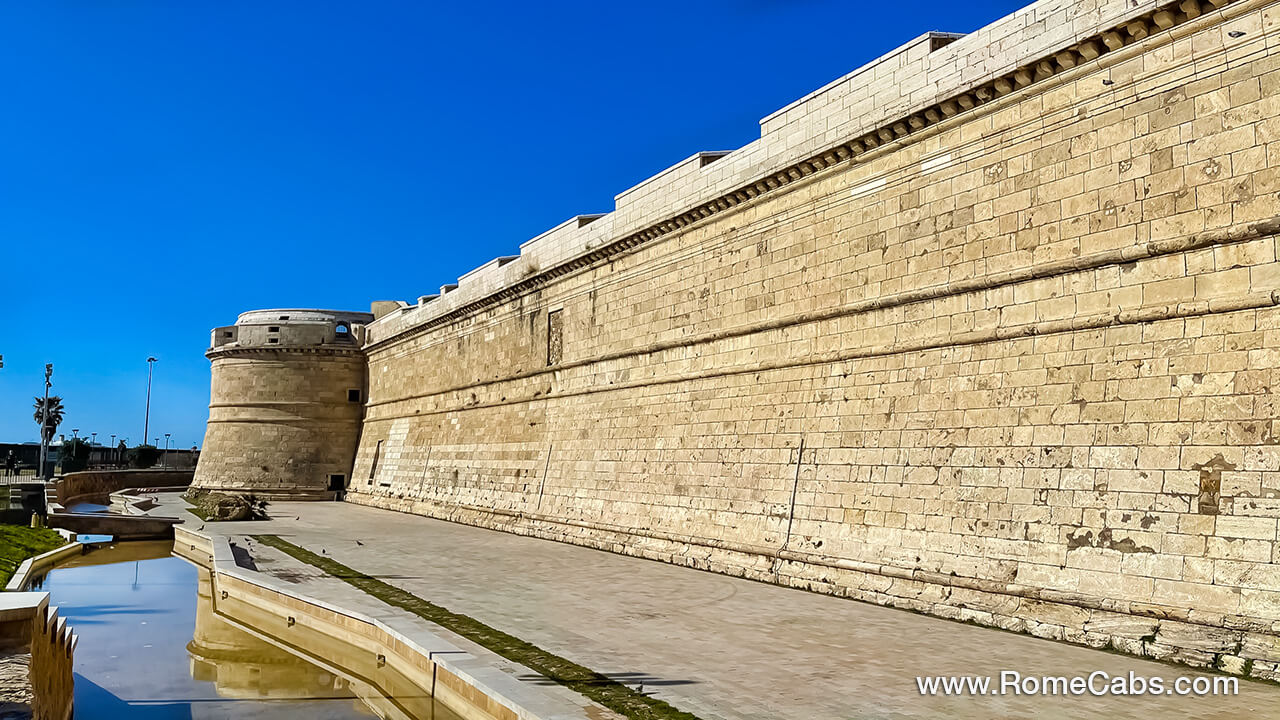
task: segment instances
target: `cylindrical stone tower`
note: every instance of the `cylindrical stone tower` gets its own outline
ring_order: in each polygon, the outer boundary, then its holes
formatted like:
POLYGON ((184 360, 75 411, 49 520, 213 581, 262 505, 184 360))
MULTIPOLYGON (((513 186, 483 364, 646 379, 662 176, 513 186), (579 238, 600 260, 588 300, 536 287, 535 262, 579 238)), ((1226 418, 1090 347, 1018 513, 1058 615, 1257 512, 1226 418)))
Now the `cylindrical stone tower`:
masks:
POLYGON ((366 390, 366 366, 363 352, 364 326, 373 320, 372 314, 308 309, 273 309, 242 313, 233 326, 215 328, 207 355, 212 363, 211 404, 205 439, 192 487, 199 490, 246 493, 277 500, 332 499, 344 490, 349 479, 358 439, 366 390))

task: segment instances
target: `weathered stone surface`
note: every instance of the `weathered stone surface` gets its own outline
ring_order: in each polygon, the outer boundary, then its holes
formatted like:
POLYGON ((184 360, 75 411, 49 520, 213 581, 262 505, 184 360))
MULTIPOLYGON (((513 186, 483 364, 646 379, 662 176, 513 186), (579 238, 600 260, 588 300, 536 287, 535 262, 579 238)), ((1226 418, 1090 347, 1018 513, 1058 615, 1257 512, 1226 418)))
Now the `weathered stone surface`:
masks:
POLYGON ((330 498, 348 482, 365 395, 365 362, 359 347, 364 324, 373 319, 371 314, 285 309, 243 313, 235 326, 214 329, 210 356, 212 367, 210 416, 202 452, 192 485, 194 489, 251 492, 264 497, 330 498))
POLYGON ((1211 653, 1232 652, 1241 645, 1242 634, 1238 632, 1171 621, 1162 621, 1155 636, 1155 642, 1161 645, 1211 653))
POLYGON ((1243 657, 1258 660, 1262 660, 1270 662, 1280 662, 1280 639, 1273 635, 1265 635, 1253 633, 1245 633, 1239 654, 1243 657))
POLYGON ((1115 613, 1100 611, 1094 611, 1083 626, 1084 630, 1111 636, 1140 639, 1155 635, 1159 622, 1158 620, 1120 613, 1115 613))
POLYGON ((208 519, 212 521, 237 521, 247 519, 250 514, 250 506, 244 499, 236 496, 222 496, 208 505, 208 519))
POLYGON ((1036 2, 1045 23, 1005 19, 963 38, 928 36, 764 120, 761 140, 733 153, 700 154, 619 195, 615 212, 574 218, 411 306, 380 306, 359 355, 335 359, 214 347, 214 408, 197 482, 313 491, 318 467, 348 468, 350 501, 638 555, 1092 644, 1111 633, 1113 647, 1205 666, 1233 648, 1226 635, 1280 621, 1277 580, 1280 413, 1272 396, 1280 381, 1280 103, 1280 24, 1262 22, 1270 1, 1238 0, 1197 18, 1143 1, 1036 2), (303 397, 330 398, 366 370, 369 402, 362 425, 347 414, 321 431, 303 397), (302 435, 259 420, 277 391, 309 424, 302 435), (359 428, 358 452, 315 458, 321 447, 349 450, 359 428), (1133 637, 1159 620, 1156 644, 1133 637))
POLYGON ((31 706, 34 699, 29 679, 30 655, 23 647, 22 651, 15 652, 10 649, 0 650, 0 717, 15 720, 25 720, 31 717, 31 706))
POLYGON ((0 623, 0 712, 6 718, 33 718, 37 720, 69 720, 72 714, 74 682, 73 675, 73 652, 76 641, 71 629, 48 604, 49 594, 38 592, 8 592, 0 596, 0 614, 4 621, 0 623))

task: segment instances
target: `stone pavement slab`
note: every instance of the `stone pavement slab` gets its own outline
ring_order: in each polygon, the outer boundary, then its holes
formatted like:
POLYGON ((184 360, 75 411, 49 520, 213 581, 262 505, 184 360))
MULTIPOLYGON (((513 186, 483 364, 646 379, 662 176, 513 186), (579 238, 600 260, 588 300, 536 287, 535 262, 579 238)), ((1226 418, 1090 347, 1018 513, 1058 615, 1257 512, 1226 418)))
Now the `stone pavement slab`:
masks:
MULTIPOLYGON (((998 675, 1008 669, 1026 676, 1086 676, 1095 671, 1163 678, 1170 686, 1176 677, 1205 675, 1194 670, 802 591, 569 545, 344 503, 278 503, 271 505, 273 521, 206 525, 206 531, 231 535, 273 534, 460 613, 598 671, 621 679, 706 720, 745 718, 764 720, 830 718, 1148 718, 1155 712, 1174 718, 1280 717, 1280 687, 1241 679, 1235 696, 1050 697, 1019 695, 964 697, 921 696, 916 676, 998 675)), ((381 602, 347 587, 332 592, 343 603, 361 603, 360 612, 378 613, 381 602)), ((313 577, 309 593, 337 586, 313 577)))
MULTIPOLYGON (((256 542, 250 537, 238 535, 226 535, 235 545, 233 552, 238 555, 238 563, 248 559, 252 569, 288 583, 299 593, 348 610, 355 609, 367 617, 378 620, 408 637, 421 639, 420 629, 429 635, 444 637, 456 649, 468 654, 471 658, 450 657, 452 668, 473 671, 473 664, 505 673, 522 681, 516 684, 513 693, 510 687, 502 688, 508 698, 539 718, 572 718, 587 717, 612 720, 618 717, 603 707, 566 688, 531 677, 528 668, 504 658, 481 646, 401 609, 371 599, 368 595, 351 585, 280 551, 256 542)), ((217 525, 229 529, 243 524, 217 525)))

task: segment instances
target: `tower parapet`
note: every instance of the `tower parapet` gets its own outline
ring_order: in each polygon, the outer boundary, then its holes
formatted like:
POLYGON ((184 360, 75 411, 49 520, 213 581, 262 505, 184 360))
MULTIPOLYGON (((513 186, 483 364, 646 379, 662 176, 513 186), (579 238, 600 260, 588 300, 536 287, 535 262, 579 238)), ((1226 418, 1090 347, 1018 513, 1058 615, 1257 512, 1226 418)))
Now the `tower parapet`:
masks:
POLYGON ((267 309, 242 313, 234 325, 214 328, 207 354, 212 364, 210 413, 204 445, 192 486, 196 490, 251 493, 270 499, 331 499, 344 490, 350 476, 366 394, 366 365, 362 347, 366 325, 374 319, 370 313, 306 309, 267 309))

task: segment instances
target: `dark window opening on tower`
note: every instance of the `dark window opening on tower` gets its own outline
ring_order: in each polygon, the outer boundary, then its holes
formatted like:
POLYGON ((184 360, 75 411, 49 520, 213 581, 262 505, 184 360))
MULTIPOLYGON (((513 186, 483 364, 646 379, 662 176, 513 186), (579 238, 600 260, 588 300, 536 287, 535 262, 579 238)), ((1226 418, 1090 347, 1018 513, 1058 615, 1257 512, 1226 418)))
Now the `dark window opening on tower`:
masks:
POLYGON ((268 341, 269 344, 278 344, 279 342, 279 338, 269 338, 268 341))
POLYGON ((548 366, 555 365, 561 362, 563 353, 562 310, 555 310, 548 313, 547 361, 548 366))
POLYGON ((361 391, 358 389, 349 389, 347 394, 348 402, 353 403, 359 403, 361 400, 361 391))
POLYGON ((278 332, 280 331, 280 327, 278 326, 269 326, 268 331, 271 332, 278 332))

